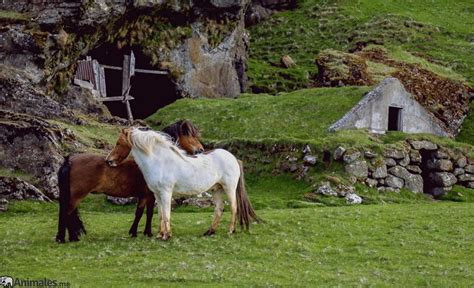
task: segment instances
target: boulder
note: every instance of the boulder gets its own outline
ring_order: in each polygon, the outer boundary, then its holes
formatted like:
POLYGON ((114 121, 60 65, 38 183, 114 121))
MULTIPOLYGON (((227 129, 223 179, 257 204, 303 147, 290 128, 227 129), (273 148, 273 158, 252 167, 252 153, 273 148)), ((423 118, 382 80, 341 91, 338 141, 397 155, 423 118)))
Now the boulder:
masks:
POLYGON ((423 191, 423 179, 421 175, 413 174, 412 174, 405 168, 400 166, 396 166, 391 168, 387 171, 392 175, 395 176, 404 180, 405 184, 405 188, 413 192, 418 193, 422 193, 423 191))
POLYGON ((455 175, 451 173, 445 172, 433 172, 435 173, 430 173, 430 179, 436 186, 443 187, 448 187, 452 186, 457 183, 457 179, 455 175))
POLYGON ((469 182, 465 183, 465 185, 464 186, 468 188, 474 189, 474 180, 473 182, 469 182))
POLYGON ((106 198, 108 202, 109 202, 116 205, 122 205, 120 206, 126 205, 133 204, 137 203, 137 198, 135 197, 124 197, 126 198, 119 197, 107 196, 106 198))
POLYGON ((453 172, 454 175, 458 176, 464 174, 465 174, 465 170, 462 168, 455 168, 453 172))
POLYGON ((61 144, 73 141, 75 137, 72 132, 38 118, 22 114, 11 113, 0 109, 0 167, 4 167, 15 170, 20 170, 33 176, 38 180, 37 187, 46 193, 49 198, 54 199, 58 198, 57 177, 57 171, 63 162, 63 158, 60 153, 61 148, 61 144))
POLYGON ((386 186, 398 189, 403 188, 404 184, 404 180, 400 178, 390 175, 385 178, 385 184, 386 186))
POLYGON ((367 178, 365 182, 367 186, 372 188, 377 186, 378 182, 377 180, 369 178, 367 178))
POLYGON ((321 182, 315 193, 327 196, 337 196, 337 194, 332 188, 330 182, 324 181, 325 182, 321 182))
POLYGON ((346 163, 351 163, 360 158, 361 154, 359 151, 355 150, 348 150, 344 153, 343 157, 343 161, 346 163))
POLYGON ((348 204, 361 204, 363 201, 361 197, 356 194, 349 194, 345 196, 345 198, 348 204))
POLYGON ((355 193, 355 187, 353 186, 341 184, 338 184, 336 187, 336 191, 337 195, 341 197, 345 197, 346 195, 355 193))
POLYGON ((450 160, 446 159, 431 159, 427 161, 427 165, 429 169, 439 171, 452 171, 453 169, 453 164, 450 160))
POLYGON ((343 156, 346 151, 345 147, 339 146, 335 149, 333 157, 335 161, 336 160, 340 160, 343 156))
POLYGON ((386 167, 385 162, 382 162, 380 166, 374 167, 374 170, 372 174, 372 177, 376 179, 385 178, 387 175, 387 165, 386 167))
POLYGON ((420 167, 415 165, 409 165, 405 167, 407 168, 406 169, 412 173, 419 174, 423 173, 422 172, 422 171, 420 167))
POLYGON ((384 152, 384 156, 388 158, 392 158, 398 160, 404 159, 406 157, 406 153, 402 150, 394 149, 388 149, 384 152))
POLYGON ((470 182, 474 181, 474 174, 466 174, 468 173, 460 175, 458 177, 459 182, 470 182))
POLYGON ((303 159, 304 163, 308 165, 313 166, 316 164, 317 160, 317 158, 315 156, 311 155, 305 155, 303 159))
POLYGON ((449 154, 446 151, 438 150, 433 153, 433 156, 438 159, 448 159, 450 158, 449 154))
POLYGON ((433 151, 438 149, 438 148, 437 144, 431 142, 426 140, 421 140, 423 141, 411 141, 409 142, 413 149, 418 150, 424 149, 425 150, 433 151))
POLYGON ((0 198, 0 212, 4 212, 8 210, 8 200, 3 198, 0 198))
POLYGON ((392 167, 397 165, 395 164, 397 164, 395 160, 391 158, 387 158, 386 157, 385 162, 388 167, 392 167))
POLYGON ((378 154, 370 150, 365 150, 364 153, 364 157, 370 159, 376 158, 378 155, 378 154))
POLYGON ((404 155, 406 156, 402 159, 398 161, 398 164, 401 166, 406 167, 409 163, 410 165, 410 159, 409 155, 404 155))
POLYGON ((379 187, 376 189, 380 192, 389 192, 400 193, 400 189, 395 188, 391 187, 379 187))
POLYGON ((26 200, 51 201, 47 196, 43 194, 40 190, 31 184, 17 177, 4 177, 0 176, 0 198, 12 200, 12 199, 17 200, 26 200))
POLYGON ((367 178, 368 174, 368 166, 366 162, 367 161, 356 161, 351 163, 350 163, 345 166, 345 169, 347 173, 357 178, 367 178))
POLYGON ((464 167, 465 172, 472 174, 474 174, 474 165, 470 164, 464 167))
POLYGON ((417 164, 421 164, 422 160, 421 154, 416 150, 411 150, 409 154, 410 160, 412 163, 417 164))
POLYGON ((460 168, 464 168, 467 164, 467 158, 463 156, 464 157, 460 157, 456 162, 456 166, 460 168))

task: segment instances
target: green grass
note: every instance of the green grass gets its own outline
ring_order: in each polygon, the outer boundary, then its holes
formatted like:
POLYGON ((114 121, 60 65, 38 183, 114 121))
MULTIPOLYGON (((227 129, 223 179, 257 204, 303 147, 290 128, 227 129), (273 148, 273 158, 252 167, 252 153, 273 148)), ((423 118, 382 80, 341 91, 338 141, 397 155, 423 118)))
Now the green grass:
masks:
POLYGON ((357 141, 367 142, 366 135, 362 132, 347 133, 347 130, 336 133, 328 133, 327 128, 340 118, 356 104, 368 89, 367 87, 346 87, 337 89, 327 88, 301 90, 276 96, 264 95, 243 95, 237 99, 183 99, 167 106, 148 118, 147 121, 155 128, 159 129, 179 119, 184 118, 190 119, 202 130, 203 138, 207 141, 242 139, 258 141, 265 139, 272 139, 272 141, 314 141, 314 143, 328 143, 336 138, 353 143, 357 141))
POLYGON ((25 13, 21 13, 13 11, 5 10, 0 10, 0 23, 4 22, 9 23, 17 23, 21 22, 22 23, 27 22, 29 19, 29 15, 28 15, 25 13))
POLYGON ((471 102, 471 106, 470 113, 465 119, 463 123, 461 131, 457 137, 456 138, 457 141, 468 143, 472 145, 474 142, 474 112, 473 114, 474 108, 474 102, 471 102))
POLYGON ((226 232, 229 214, 225 211, 222 225, 214 238, 201 237, 211 221, 211 213, 172 213, 174 238, 167 243, 141 236, 136 239, 129 238, 126 234, 133 216, 129 211, 99 212, 83 207, 82 211, 89 233, 80 243, 54 244, 57 211, 55 204, 42 204, 31 202, 15 202, 10 212, 0 214, 0 234, 2 254, 0 261, 3 275, 32 279, 47 278, 70 282, 73 287, 164 287, 205 286, 217 287, 282 286, 300 287, 319 286, 386 286, 405 287, 422 286, 445 287, 467 287, 473 283, 474 266, 471 258, 474 226, 474 203, 439 203, 427 205, 375 205, 351 207, 323 207, 277 210, 258 210, 259 215, 266 220, 265 224, 252 226, 250 234, 240 232, 230 237, 226 232))
POLYGON ((36 180, 33 175, 30 174, 26 172, 19 170, 9 169, 2 167, 0 167, 0 176, 7 177, 17 177, 28 182, 32 184, 36 184, 36 180))
POLYGON ((442 75, 457 79, 466 79, 472 85, 474 81, 474 48, 471 43, 473 39, 474 12, 471 1, 422 0, 418 1, 350 0, 333 1, 317 0, 302 0, 297 9, 276 14, 266 21, 250 28, 251 44, 249 67, 248 73, 254 92, 265 92, 274 93, 304 88, 311 84, 311 76, 317 74, 317 68, 314 62, 315 56, 321 51, 328 48, 345 51, 355 47, 355 42, 380 43, 400 59, 412 63, 418 63, 426 68, 442 75), (289 54, 298 65, 289 69, 278 67, 280 57, 289 54))

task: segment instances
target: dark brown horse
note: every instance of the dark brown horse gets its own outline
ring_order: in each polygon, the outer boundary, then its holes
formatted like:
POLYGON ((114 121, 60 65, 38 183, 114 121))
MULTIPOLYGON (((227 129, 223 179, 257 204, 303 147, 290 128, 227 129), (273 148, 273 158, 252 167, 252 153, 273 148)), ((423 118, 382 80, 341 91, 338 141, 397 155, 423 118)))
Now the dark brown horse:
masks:
MULTIPOLYGON (((128 159, 118 166, 112 167, 106 163, 106 157, 89 153, 81 153, 66 157, 64 164, 59 168, 58 177, 60 195, 59 200, 60 204, 57 239, 57 243, 64 243, 67 229, 70 241, 78 241, 81 234, 85 235, 86 231, 77 208, 80 202, 91 192, 97 192, 116 197, 138 197, 138 202, 134 221, 129 231, 131 237, 136 237, 138 224, 143 214, 145 206, 148 209, 144 234, 152 237, 151 226, 155 197, 148 189, 142 174, 137 165, 132 159, 128 159)), ((203 153, 203 147, 199 140, 200 136, 199 130, 189 121, 181 120, 161 130, 170 135, 185 150, 190 154, 203 153)))

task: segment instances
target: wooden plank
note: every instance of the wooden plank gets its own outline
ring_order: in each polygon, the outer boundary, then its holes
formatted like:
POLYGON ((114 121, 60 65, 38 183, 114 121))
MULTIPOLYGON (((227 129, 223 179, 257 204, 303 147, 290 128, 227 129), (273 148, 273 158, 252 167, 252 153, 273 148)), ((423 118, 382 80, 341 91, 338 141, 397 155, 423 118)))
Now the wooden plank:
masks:
POLYGON ((135 57, 133 51, 131 51, 131 53, 129 63, 129 71, 130 71, 129 73, 130 77, 135 75, 135 57))
MULTIPOLYGON (((96 100, 103 102, 112 101, 124 101, 124 96, 111 96, 107 97, 101 97, 96 100)), ((134 97, 130 96, 126 96, 125 100, 127 101, 130 100, 134 100, 134 97)))
POLYGON ((106 87, 105 72, 103 67, 100 67, 99 72, 99 74, 100 94, 101 97, 106 97, 106 87))
POLYGON ((123 65, 122 78, 122 89, 123 101, 125 101, 127 113, 127 116, 130 126, 133 122, 133 116, 130 105, 129 101, 127 98, 131 87, 130 86, 130 76, 131 78, 130 71, 130 56, 126 55, 124 55, 123 65))
POLYGON ((92 77, 94 85, 94 89, 98 91, 100 91, 100 80, 99 76, 100 72, 100 67, 98 61, 94 59, 94 60, 91 61, 92 66, 92 70, 93 74, 92 77))
MULTIPOLYGON (((134 72, 137 73, 154 74, 165 75, 169 74, 169 72, 164 70, 156 70, 140 69, 136 68, 135 67, 134 72)), ((106 69, 117 70, 121 70, 124 68, 120 67, 107 65, 101 64, 102 67, 106 69)))

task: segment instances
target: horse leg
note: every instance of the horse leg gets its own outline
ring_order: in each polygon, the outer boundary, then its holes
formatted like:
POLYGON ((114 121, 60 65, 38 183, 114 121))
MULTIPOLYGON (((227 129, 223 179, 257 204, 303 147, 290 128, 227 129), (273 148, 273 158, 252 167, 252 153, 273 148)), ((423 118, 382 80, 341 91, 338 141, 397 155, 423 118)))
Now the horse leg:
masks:
POLYGON ((135 213, 135 218, 133 223, 129 231, 129 235, 132 237, 137 237, 137 233, 138 225, 142 217, 146 202, 146 198, 139 198, 137 205, 137 207, 135 213))
POLYGON ((165 240, 165 241, 169 239, 172 235, 171 230, 170 220, 171 208, 171 201, 172 195, 171 191, 169 192, 161 193, 161 198, 160 196, 161 204, 161 215, 160 234, 158 235, 158 239, 165 240))
POLYGON ((237 185, 235 185, 235 186, 231 188, 227 186, 223 186, 223 188, 225 192, 230 203, 231 213, 231 221, 229 227, 229 234, 231 234, 235 233, 235 229, 237 216, 237 208, 236 189, 237 185))
POLYGON ((146 219, 146 223, 145 227, 144 234, 145 235, 149 237, 153 236, 152 231, 152 222, 155 199, 153 196, 154 195, 150 193, 151 196, 146 196, 146 212, 147 210, 146 219))
POLYGON ((79 195, 72 198, 69 204, 67 215, 67 228, 69 236, 69 241, 73 242, 78 241, 81 234, 86 232, 82 222, 79 216, 79 213, 77 208, 79 204, 87 194, 83 195, 79 195))
POLYGON ((223 201, 222 197, 224 192, 220 189, 219 189, 212 194, 214 203, 215 204, 215 208, 213 221, 210 228, 204 233, 204 236, 209 236, 214 235, 220 222, 224 209, 223 201))

